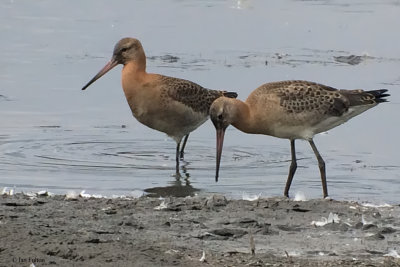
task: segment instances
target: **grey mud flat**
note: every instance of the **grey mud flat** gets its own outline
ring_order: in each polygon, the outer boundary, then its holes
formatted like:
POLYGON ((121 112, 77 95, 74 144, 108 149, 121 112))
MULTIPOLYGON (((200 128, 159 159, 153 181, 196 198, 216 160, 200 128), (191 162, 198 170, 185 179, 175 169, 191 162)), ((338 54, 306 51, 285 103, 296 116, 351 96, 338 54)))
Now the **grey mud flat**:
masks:
POLYGON ((368 207, 359 203, 319 199, 306 201, 296 201, 283 198, 258 199, 254 201, 238 200, 227 200, 223 195, 201 195, 192 197, 159 199, 147 197, 133 199, 113 198, 81 198, 67 199, 63 194, 49 197, 30 197, 21 194, 0 196, 0 266, 49 266, 255 266, 400 266, 400 258, 385 255, 400 250, 400 205, 394 205, 387 207, 368 207), (331 212, 337 216, 334 221, 323 226, 316 226, 312 221, 321 221, 323 217, 327 218, 331 212), (204 250, 205 260, 200 262, 204 250), (250 253, 253 248, 255 254, 250 253))

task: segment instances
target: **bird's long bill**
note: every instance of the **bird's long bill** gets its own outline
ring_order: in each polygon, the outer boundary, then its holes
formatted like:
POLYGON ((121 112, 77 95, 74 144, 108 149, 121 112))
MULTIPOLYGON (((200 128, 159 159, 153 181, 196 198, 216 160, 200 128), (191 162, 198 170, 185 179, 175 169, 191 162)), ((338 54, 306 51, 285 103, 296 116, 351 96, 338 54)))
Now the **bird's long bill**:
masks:
POLYGON ((221 157, 222 153, 225 130, 226 129, 221 128, 216 130, 216 169, 216 174, 215 178, 216 182, 218 182, 219 172, 221 157))
POLYGON ((118 62, 113 58, 89 81, 82 89, 83 90, 84 90, 88 87, 94 82, 105 74, 117 65, 118 65, 118 62))

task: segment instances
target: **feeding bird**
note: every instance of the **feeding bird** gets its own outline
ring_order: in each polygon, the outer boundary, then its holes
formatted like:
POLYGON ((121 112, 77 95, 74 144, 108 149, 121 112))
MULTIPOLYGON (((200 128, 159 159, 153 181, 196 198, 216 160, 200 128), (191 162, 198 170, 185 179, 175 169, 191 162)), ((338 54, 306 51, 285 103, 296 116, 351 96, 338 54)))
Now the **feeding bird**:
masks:
POLYGON ((94 82, 120 63, 123 65, 122 74, 122 87, 128 103, 131 109, 133 116, 141 123, 151 128, 165 133, 176 141, 176 172, 179 173, 179 159, 184 157, 184 150, 189 134, 196 129, 208 119, 210 105, 216 99, 222 96, 230 98, 236 98, 238 93, 218 90, 213 90, 207 89, 193 82, 187 80, 156 74, 146 72, 146 58, 144 50, 140 41, 134 38, 123 38, 115 45, 112 57, 110 61, 81 89, 84 90, 94 82), (185 137, 185 138, 181 147, 181 141, 185 137))
POLYGON ((220 163, 223 145, 225 130, 231 124, 238 129, 246 133, 267 135, 290 140, 291 154, 291 163, 284 193, 285 197, 289 197, 289 190, 297 167, 295 147, 295 139, 302 139, 308 141, 318 161, 324 198, 328 196, 326 177, 325 163, 313 140, 314 135, 327 131, 345 122, 382 102, 387 102, 386 97, 390 96, 385 89, 367 91, 361 90, 340 90, 324 85, 307 81, 286 81, 267 83, 254 90, 248 97, 245 102, 237 99, 231 99, 224 97, 218 99, 210 106, 210 117, 216 129, 217 135, 216 174, 216 181, 218 181, 220 163))

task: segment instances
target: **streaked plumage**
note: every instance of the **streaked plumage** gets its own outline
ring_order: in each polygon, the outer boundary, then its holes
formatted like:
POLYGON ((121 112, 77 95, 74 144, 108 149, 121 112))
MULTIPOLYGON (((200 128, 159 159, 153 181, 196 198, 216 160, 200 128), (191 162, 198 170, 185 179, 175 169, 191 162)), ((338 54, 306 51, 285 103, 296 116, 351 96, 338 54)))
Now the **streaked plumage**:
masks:
POLYGON ((225 129, 231 124, 238 129, 246 133, 270 135, 275 137, 289 139, 291 143, 292 162, 290 168, 284 195, 288 196, 289 189, 297 166, 295 152, 295 139, 303 139, 309 142, 318 160, 321 176, 324 197, 329 196, 326 183, 325 164, 313 141, 314 135, 331 129, 345 122, 351 118, 371 108, 379 103, 387 101, 386 89, 368 91, 358 90, 340 90, 320 84, 306 81, 283 81, 264 84, 252 92, 245 102, 235 99, 230 99, 223 97, 218 99, 211 105, 210 116, 217 130, 217 162, 216 179, 218 179, 219 167, 225 129))
POLYGON ((83 91, 90 85, 118 64, 123 64, 122 77, 122 86, 128 103, 131 109, 133 116, 141 123, 151 128, 165 133, 176 141, 177 145, 176 152, 176 172, 179 172, 179 158, 183 158, 184 150, 189 133, 196 129, 208 119, 209 109, 212 102, 219 97, 223 96, 230 97, 237 97, 237 93, 215 90, 210 90, 190 81, 146 72, 146 57, 142 46, 139 40, 132 38, 122 38, 115 46, 111 61, 90 80, 82 89, 83 91), (185 137, 182 147, 180 148, 181 141, 185 137))

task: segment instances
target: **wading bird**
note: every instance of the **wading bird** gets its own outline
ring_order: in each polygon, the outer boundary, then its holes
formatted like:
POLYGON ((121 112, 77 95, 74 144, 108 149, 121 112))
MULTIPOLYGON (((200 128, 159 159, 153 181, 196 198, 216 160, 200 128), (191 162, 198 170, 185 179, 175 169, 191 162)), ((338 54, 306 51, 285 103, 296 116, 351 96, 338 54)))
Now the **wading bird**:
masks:
POLYGON ((291 163, 284 193, 285 197, 289 197, 289 189, 297 167, 295 149, 295 139, 302 139, 308 141, 318 161, 324 197, 328 196, 326 178, 325 163, 313 141, 314 135, 331 129, 343 123, 382 102, 387 102, 385 98, 389 96, 386 89, 368 91, 360 90, 340 90, 320 84, 306 81, 283 81, 264 84, 253 91, 245 102, 237 99, 219 98, 211 105, 210 116, 217 132, 216 179, 218 181, 219 170, 225 130, 231 124, 238 129, 246 133, 267 135, 290 140, 291 152, 291 163))
POLYGON ((179 173, 179 159, 184 157, 184 150, 189 134, 205 122, 208 118, 210 105, 216 99, 222 96, 233 98, 237 97, 237 93, 214 90, 210 90, 190 81, 146 72, 146 57, 142 46, 139 40, 132 38, 123 38, 115 45, 112 57, 110 61, 81 89, 84 90, 94 82, 120 63, 123 65, 122 76, 122 87, 133 115, 139 122, 151 128, 165 133, 176 141, 176 172, 179 173), (184 136, 185 137, 181 149, 180 145, 184 136))

